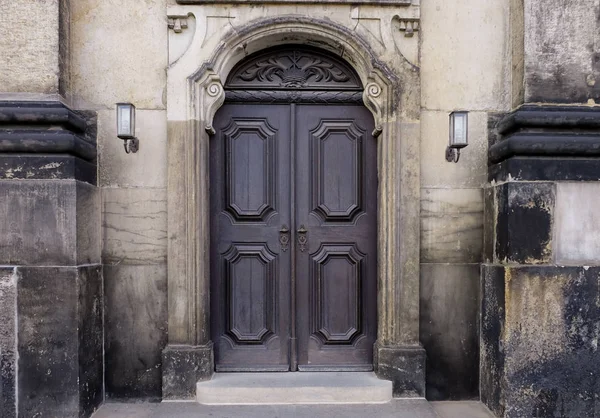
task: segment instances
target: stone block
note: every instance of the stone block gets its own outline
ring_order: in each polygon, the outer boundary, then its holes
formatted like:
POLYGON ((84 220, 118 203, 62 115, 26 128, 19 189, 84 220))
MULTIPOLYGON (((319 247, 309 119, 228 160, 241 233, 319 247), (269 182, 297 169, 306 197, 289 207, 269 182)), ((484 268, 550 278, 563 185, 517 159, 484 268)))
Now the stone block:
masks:
POLYGON ((600 206, 600 183, 557 183, 555 217, 554 224, 555 260, 557 264, 576 265, 600 265, 600 235, 598 235, 598 228, 600 224, 600 214, 598 210, 600 206))
POLYGON ((482 189, 422 189, 421 196, 421 262, 428 263, 473 263, 481 261, 482 255, 483 233, 483 212, 482 189))
POLYGON ((102 400, 102 369, 103 359, 102 334, 102 273, 99 265, 76 268, 66 267, 35 267, 17 268, 20 274, 18 282, 18 406, 19 416, 51 416, 70 417, 89 416, 102 400))
POLYGON ((166 264, 145 266, 141 265, 104 266, 106 315, 105 319, 106 335, 105 339, 106 361, 106 393, 108 398, 145 398, 160 399, 162 382, 161 353, 167 342, 167 287, 166 264))
POLYGON ((94 0, 80 0, 71 3, 71 72, 73 95, 73 104, 78 108, 112 108, 116 102, 130 101, 140 109, 164 109, 163 95, 166 84, 166 74, 168 47, 167 42, 168 33, 165 4, 164 0, 150 0, 142 2, 131 0, 124 1, 112 0, 99 2, 94 0))
POLYGON ((490 407, 497 416, 511 418, 530 416, 554 417, 559 416, 592 417, 598 413, 598 394, 600 390, 600 381, 598 374, 600 359, 597 349, 597 342, 600 335, 600 314, 597 304, 600 294, 599 281, 600 267, 519 266, 505 267, 486 265, 483 269, 482 304, 482 336, 481 342, 482 358, 481 381, 482 400, 490 407))
POLYGON ((17 305, 17 288, 18 274, 15 268, 5 267, 0 269, 0 317, 2 320, 0 322, 0 416, 7 418, 16 418, 17 410, 17 403, 16 399, 17 393, 17 360, 18 356, 17 343, 16 317, 17 305))
POLYGON ((421 115, 421 187, 452 188, 466 188, 481 187, 486 182, 487 174, 487 151, 488 147, 487 130, 487 114, 483 112, 469 112, 469 145, 461 151, 460 159, 458 163, 447 162, 445 158, 445 151, 448 144, 449 133, 448 122, 449 112, 432 111, 422 110, 421 115))
POLYGON ((58 94, 59 90, 60 31, 59 26, 59 7, 63 0, 48 0, 35 2, 23 1, 0 2, 0 14, 4 23, 0 26, 0 48, 3 58, 3 63, 0 69, 0 83, 3 92, 16 92, 58 94), (44 17, 39 19, 31 17, 44 17))
POLYGON ((116 137, 116 110, 112 109, 98 111, 99 185, 106 187, 134 187, 165 188, 167 184, 167 142, 166 111, 156 110, 136 110, 136 134, 140 142, 138 152, 134 154, 125 154, 122 140, 116 137))
POLYGON ((424 348, 418 345, 412 346, 382 346, 376 343, 374 349, 374 369, 379 378, 393 381, 393 397, 404 397, 408 398, 425 396, 425 368, 426 356, 424 348))
POLYGON ((597 36, 600 26, 597 17, 599 5, 591 1, 581 1, 574 3, 566 3, 560 0, 550 0, 543 2, 525 1, 525 35, 524 39, 525 63, 525 102, 587 103, 588 99, 600 100, 600 63, 597 46, 597 36), (565 26, 570 28, 568 37, 563 34, 565 26))
POLYGON ((28 154, 7 153, 5 154, 0 154, 0 179, 5 179, 9 180, 16 179, 28 180, 28 179, 51 180, 74 179, 94 185, 96 184, 97 170, 96 164, 88 162, 74 156, 69 155, 51 154, 44 155, 28 154))
POLYGON ((106 188, 102 191, 103 201, 103 219, 104 243, 102 256, 104 264, 162 264, 166 262, 167 244, 167 199, 166 189, 146 189, 142 188, 130 189, 118 189, 106 188))
POLYGON ((196 384, 200 381, 210 380, 214 372, 214 355, 212 343, 204 346, 169 345, 163 350, 162 357, 163 370, 162 381, 162 386, 163 400, 188 400, 195 399, 196 395, 196 384))
POLYGON ((0 201, 0 239, 0 263, 10 265, 72 265, 98 263, 100 254, 100 234, 99 194, 95 186, 72 180, 0 180, 0 194, 4 197, 0 201))
POLYGON ((554 183, 530 182, 506 183, 495 188, 497 215, 496 213, 495 259, 502 263, 541 264, 550 262, 552 255, 553 243, 552 239, 553 231, 555 196, 555 187, 554 183))
POLYGON ((421 1, 421 71, 422 87, 421 104, 426 109, 452 110, 462 108, 474 110, 504 109, 510 106, 509 96, 510 92, 509 81, 506 75, 510 68, 510 61, 506 60, 507 39, 508 2, 499 0, 481 2, 470 0, 459 0, 451 3, 443 0, 421 1))
POLYGON ((461 400, 478 398, 479 390, 479 264, 452 265, 448 264, 421 264, 420 309, 420 338, 427 354, 426 393, 428 400, 461 400))

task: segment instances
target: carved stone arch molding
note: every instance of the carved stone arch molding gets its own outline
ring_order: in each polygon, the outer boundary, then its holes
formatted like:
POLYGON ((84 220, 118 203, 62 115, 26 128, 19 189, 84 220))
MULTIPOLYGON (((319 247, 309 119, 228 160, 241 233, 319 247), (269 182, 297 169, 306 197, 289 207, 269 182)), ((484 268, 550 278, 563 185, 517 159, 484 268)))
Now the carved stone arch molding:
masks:
POLYGON ((195 396, 195 382, 210 378, 214 369, 210 337, 209 210, 209 143, 214 115, 225 99, 224 81, 235 65, 248 55, 267 48, 287 44, 301 44, 314 46, 334 54, 351 65, 357 73, 364 88, 363 101, 375 118, 374 136, 378 137, 378 331, 374 362, 376 372, 382 377, 394 381, 394 396, 424 396, 425 353, 419 342, 419 123, 406 115, 418 115, 419 102, 406 97, 419 90, 402 85, 401 80, 415 80, 414 68, 400 65, 401 60, 388 59, 384 62, 367 42, 349 29, 328 21, 296 16, 285 16, 252 22, 225 35, 216 49, 209 54, 193 42, 187 52, 168 69, 167 117, 168 122, 168 298, 169 344, 163 353, 163 399, 189 399, 195 396), (401 104, 408 104, 412 109, 402 109, 401 104))

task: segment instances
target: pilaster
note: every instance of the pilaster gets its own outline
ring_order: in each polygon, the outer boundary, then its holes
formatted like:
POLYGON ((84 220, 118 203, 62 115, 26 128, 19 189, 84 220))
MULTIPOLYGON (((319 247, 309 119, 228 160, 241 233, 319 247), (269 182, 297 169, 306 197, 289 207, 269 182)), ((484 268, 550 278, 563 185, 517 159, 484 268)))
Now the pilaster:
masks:
POLYGON ((485 194, 485 261, 481 273, 481 399, 499 417, 552 416, 593 416, 600 383, 596 371, 600 365, 596 344, 600 327, 597 303, 600 293, 598 282, 600 271, 600 238, 596 235, 600 217, 596 215, 600 192, 600 110, 596 107, 525 105, 511 113, 494 118, 490 127, 489 180, 485 194))

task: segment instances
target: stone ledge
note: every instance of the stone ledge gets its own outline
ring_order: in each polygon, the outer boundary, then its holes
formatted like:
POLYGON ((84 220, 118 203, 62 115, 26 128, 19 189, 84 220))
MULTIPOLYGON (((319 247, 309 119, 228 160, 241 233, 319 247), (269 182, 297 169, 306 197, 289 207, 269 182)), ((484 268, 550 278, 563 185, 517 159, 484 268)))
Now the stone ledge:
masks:
POLYGON ((87 128, 86 116, 75 112, 60 102, 54 101, 8 101, 4 102, 0 101, 0 126, 5 125, 59 125, 67 129, 78 132, 85 132, 87 128))
POLYGON ((62 154, 71 155, 86 161, 95 162, 96 158, 96 117, 94 112, 75 112, 60 102, 54 101, 47 102, 41 101, 0 101, 0 154, 24 153, 29 154, 62 154))
MULTIPOLYGON (((525 157, 543 159, 538 164, 552 165, 557 158, 600 158, 600 107, 568 106, 545 106, 525 105, 515 111, 507 114, 495 114, 490 116, 490 143, 488 155, 489 166, 493 166, 515 157, 525 157)), ((490 180, 503 180, 490 174, 490 180)), ((504 174, 513 176, 518 173, 509 172, 504 174)))

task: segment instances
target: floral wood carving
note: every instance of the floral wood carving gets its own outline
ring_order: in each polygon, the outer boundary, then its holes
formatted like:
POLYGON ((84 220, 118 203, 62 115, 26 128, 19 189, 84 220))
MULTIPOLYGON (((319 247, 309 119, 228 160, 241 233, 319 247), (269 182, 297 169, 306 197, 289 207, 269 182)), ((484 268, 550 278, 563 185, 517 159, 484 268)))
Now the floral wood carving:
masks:
POLYGON ((298 48, 291 50, 280 50, 259 54, 253 60, 252 58, 240 67, 233 70, 226 85, 228 89, 268 88, 281 89, 324 89, 347 90, 361 90, 361 83, 354 71, 341 61, 317 52, 304 50, 298 48))

